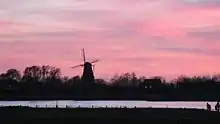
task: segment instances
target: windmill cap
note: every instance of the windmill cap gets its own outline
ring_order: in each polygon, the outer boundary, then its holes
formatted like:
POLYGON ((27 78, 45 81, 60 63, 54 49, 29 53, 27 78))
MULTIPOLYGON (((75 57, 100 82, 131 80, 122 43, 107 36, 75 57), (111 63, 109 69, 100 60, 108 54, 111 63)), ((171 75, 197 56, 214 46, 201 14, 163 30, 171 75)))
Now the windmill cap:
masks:
POLYGON ((83 65, 88 66, 92 66, 92 64, 88 62, 84 62, 86 63, 83 65))

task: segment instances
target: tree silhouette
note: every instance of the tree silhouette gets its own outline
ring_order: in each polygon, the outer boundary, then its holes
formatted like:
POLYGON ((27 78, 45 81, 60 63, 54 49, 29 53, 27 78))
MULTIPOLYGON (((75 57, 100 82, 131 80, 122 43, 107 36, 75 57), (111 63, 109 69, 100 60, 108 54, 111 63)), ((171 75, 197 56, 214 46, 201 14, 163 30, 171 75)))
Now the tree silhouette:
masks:
POLYGON ((19 81, 21 78, 21 74, 18 70, 14 69, 11 69, 7 70, 7 72, 5 74, 6 77, 12 79, 17 80, 15 81, 19 81))
POLYGON ((109 82, 103 79, 95 79, 95 83, 89 85, 82 83, 82 79, 78 76, 68 77, 66 76, 62 77, 60 69, 53 66, 47 65, 33 65, 25 68, 22 75, 19 70, 13 69, 9 69, 5 72, 0 74, 0 99, 28 99, 35 99, 39 100, 44 99, 48 100, 49 99, 123 99, 158 100, 214 100, 212 99, 218 100, 220 97, 220 75, 208 76, 197 76, 189 77, 182 75, 171 81, 166 81, 163 77, 159 76, 154 76, 150 78, 146 78, 145 76, 137 76, 134 72, 130 73, 126 73, 119 75, 114 75, 109 82))
POLYGON ((44 82, 46 78, 47 79, 49 77, 49 73, 50 67, 49 65, 44 65, 41 67, 41 71, 42 79, 44 82))
POLYGON ((49 78, 56 79, 60 79, 61 77, 61 70, 58 68, 54 67, 50 67, 49 76, 49 78))
POLYGON ((118 86, 122 86, 122 87, 126 86, 130 86, 133 87, 131 86, 138 87, 139 83, 141 82, 137 77, 135 73, 134 72, 132 73, 127 73, 120 75, 116 75, 111 79, 112 85, 118 86))
POLYGON ((33 80, 37 81, 41 79, 41 70, 40 66, 34 66, 36 65, 29 67, 26 68, 23 75, 24 75, 23 78, 25 80, 33 80))

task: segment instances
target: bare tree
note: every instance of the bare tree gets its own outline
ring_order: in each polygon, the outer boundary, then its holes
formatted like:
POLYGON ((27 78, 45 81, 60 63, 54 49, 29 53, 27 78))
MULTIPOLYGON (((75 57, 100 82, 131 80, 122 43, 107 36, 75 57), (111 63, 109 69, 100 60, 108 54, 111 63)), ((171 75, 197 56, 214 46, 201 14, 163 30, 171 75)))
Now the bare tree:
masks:
POLYGON ((41 78, 44 82, 45 80, 46 79, 49 77, 50 67, 49 65, 43 65, 41 68, 41 78))
POLYGON ((54 67, 50 67, 49 77, 55 79, 59 79, 61 76, 61 70, 58 68, 54 67))
POLYGON ((41 68, 42 67, 38 66, 34 65, 36 66, 27 67, 23 73, 25 74, 23 75, 25 79, 32 79, 39 80, 41 77, 41 68))
POLYGON ((12 79, 19 81, 21 79, 21 75, 20 71, 19 71, 15 69, 11 69, 7 70, 7 72, 5 74, 6 77, 12 79))

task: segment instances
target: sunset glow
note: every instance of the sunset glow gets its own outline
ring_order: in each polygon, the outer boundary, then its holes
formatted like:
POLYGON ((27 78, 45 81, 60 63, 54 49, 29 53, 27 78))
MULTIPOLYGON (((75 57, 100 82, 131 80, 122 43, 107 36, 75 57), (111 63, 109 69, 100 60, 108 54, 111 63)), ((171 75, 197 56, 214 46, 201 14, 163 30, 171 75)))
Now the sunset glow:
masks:
POLYGON ((85 47, 86 55, 88 60, 98 59, 101 61, 95 64, 95 77, 108 78, 120 73, 133 72, 147 77, 154 76, 161 76, 170 79, 180 75, 196 75, 215 74, 220 72, 220 1, 216 0, 1 0, 0 3, 0 57, 0 71, 3 72, 10 68, 16 68, 22 72, 26 66, 49 64, 61 68, 62 74, 68 76, 81 75, 82 68, 71 69, 70 67, 79 64, 83 63, 81 49, 85 47))

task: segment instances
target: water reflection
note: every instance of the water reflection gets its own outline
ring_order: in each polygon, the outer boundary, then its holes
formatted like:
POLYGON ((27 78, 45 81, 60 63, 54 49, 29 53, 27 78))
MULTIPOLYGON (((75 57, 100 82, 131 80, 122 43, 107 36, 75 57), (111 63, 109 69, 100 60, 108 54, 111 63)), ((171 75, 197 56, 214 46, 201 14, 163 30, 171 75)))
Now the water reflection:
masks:
POLYGON ((79 101, 65 100, 62 100, 58 101, 0 101, 0 106, 18 106, 41 107, 45 108, 45 107, 49 108, 50 107, 56 107, 56 104, 58 104, 58 107, 62 108, 69 107, 75 108, 76 107, 86 107, 84 108, 91 107, 127 107, 131 108, 135 107, 140 108, 150 108, 148 107, 157 108, 189 108, 204 109, 206 108, 206 104, 207 102, 212 105, 212 110, 213 110, 216 103, 216 102, 203 101, 197 102, 184 102, 180 101, 176 102, 160 102, 142 101, 79 101))

